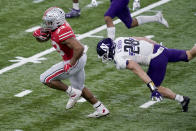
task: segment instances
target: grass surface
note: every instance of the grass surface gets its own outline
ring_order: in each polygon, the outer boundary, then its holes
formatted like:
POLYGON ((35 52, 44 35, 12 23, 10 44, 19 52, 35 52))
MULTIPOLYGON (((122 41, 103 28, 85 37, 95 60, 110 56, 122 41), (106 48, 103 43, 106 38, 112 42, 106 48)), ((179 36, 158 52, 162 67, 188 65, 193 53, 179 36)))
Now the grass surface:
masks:
MULTIPOLYGON (((86 85, 94 94, 99 99, 107 106, 111 114, 107 117, 96 119, 89 119, 85 116, 94 111, 92 107, 89 103, 78 103, 72 110, 66 110, 65 107, 68 97, 64 92, 57 91, 46 87, 40 83, 39 78, 40 74, 61 60, 58 53, 54 52, 45 56, 48 59, 39 64, 29 63, 0 75, 0 130, 11 131, 18 129, 25 131, 37 131, 41 130, 46 131, 139 131, 183 131, 188 130, 192 131, 196 130, 196 91, 195 87, 196 81, 196 59, 188 63, 181 62, 169 64, 166 76, 162 86, 167 87, 180 94, 189 96, 191 100, 189 111, 188 113, 181 113, 181 107, 177 102, 165 99, 160 103, 154 105, 147 109, 142 109, 138 107, 149 100, 150 93, 145 84, 130 71, 122 70, 118 71, 113 64, 103 64, 97 57, 96 50, 96 43, 101 39, 97 38, 86 38, 80 41, 89 46, 87 64, 85 68, 86 74, 86 85), (34 91, 30 94, 21 98, 14 97, 15 94, 28 89, 34 91)), ((16 56, 28 57, 45 50, 51 47, 50 42, 44 43, 37 43, 32 36, 32 33, 26 33, 25 30, 41 23, 41 18, 44 10, 52 6, 58 6, 62 8, 67 12, 72 5, 72 1, 64 0, 48 0, 38 4, 34 4, 29 0, 0 0, 0 70, 12 64, 7 60, 15 59, 16 56)), ((139 36, 154 35, 153 40, 161 42, 169 48, 188 49, 192 47, 195 42, 196 22, 196 0, 172 0, 170 2, 154 9, 163 11, 164 16, 169 22, 170 27, 168 30, 162 25, 155 23, 146 24, 129 30, 121 23, 116 26, 116 36, 139 36)), ((109 0, 100 0, 104 3, 95 8, 86 9, 85 6, 90 3, 89 0, 81 0, 80 3, 82 9, 82 13, 81 17, 74 19, 68 19, 76 34, 82 34, 91 30, 104 24, 103 15, 109 5, 109 0)), ((142 7, 146 6, 158 0, 141 0, 142 7)), ((99 36, 106 36, 105 30, 95 34, 99 36)), ((151 14, 155 14, 152 12, 147 12, 143 15, 151 14)), ((129 6, 132 7, 131 2, 129 6)))

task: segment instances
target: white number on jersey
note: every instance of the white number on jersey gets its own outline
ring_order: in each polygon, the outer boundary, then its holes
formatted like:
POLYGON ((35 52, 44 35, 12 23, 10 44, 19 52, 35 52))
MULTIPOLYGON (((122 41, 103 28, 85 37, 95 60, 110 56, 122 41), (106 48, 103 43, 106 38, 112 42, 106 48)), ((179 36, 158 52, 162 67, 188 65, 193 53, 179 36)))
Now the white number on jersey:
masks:
POLYGON ((53 48, 54 47, 57 51, 58 52, 59 52, 61 56, 62 56, 66 55, 64 53, 60 48, 58 44, 54 41, 52 41, 53 48))

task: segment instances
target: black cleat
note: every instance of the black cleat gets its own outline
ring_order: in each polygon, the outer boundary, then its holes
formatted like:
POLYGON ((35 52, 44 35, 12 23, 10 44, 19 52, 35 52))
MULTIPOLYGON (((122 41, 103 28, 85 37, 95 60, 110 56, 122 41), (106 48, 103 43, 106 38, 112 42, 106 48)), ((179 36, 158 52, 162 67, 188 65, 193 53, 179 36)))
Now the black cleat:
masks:
POLYGON ((183 96, 184 99, 182 103, 181 101, 182 108, 182 112, 188 112, 188 105, 190 101, 190 98, 186 96, 183 96))

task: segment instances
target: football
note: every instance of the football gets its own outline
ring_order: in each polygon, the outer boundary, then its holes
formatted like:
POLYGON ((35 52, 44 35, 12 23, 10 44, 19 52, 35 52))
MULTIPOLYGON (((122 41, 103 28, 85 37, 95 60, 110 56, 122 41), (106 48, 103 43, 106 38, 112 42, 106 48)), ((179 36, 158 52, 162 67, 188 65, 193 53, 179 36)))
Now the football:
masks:
POLYGON ((45 42, 49 40, 51 36, 50 34, 51 32, 50 31, 46 31, 42 28, 37 29, 36 31, 34 31, 33 35, 36 39, 38 42, 45 42))

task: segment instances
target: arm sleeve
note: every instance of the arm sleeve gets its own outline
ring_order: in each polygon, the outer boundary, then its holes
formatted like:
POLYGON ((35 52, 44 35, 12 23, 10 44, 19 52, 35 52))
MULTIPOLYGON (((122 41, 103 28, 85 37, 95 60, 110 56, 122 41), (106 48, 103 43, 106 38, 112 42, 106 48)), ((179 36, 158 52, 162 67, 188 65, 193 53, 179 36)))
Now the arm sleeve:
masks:
POLYGON ((76 38, 75 37, 75 35, 72 29, 70 29, 72 28, 68 26, 60 30, 58 37, 59 35, 59 41, 62 42, 72 37, 76 38))

